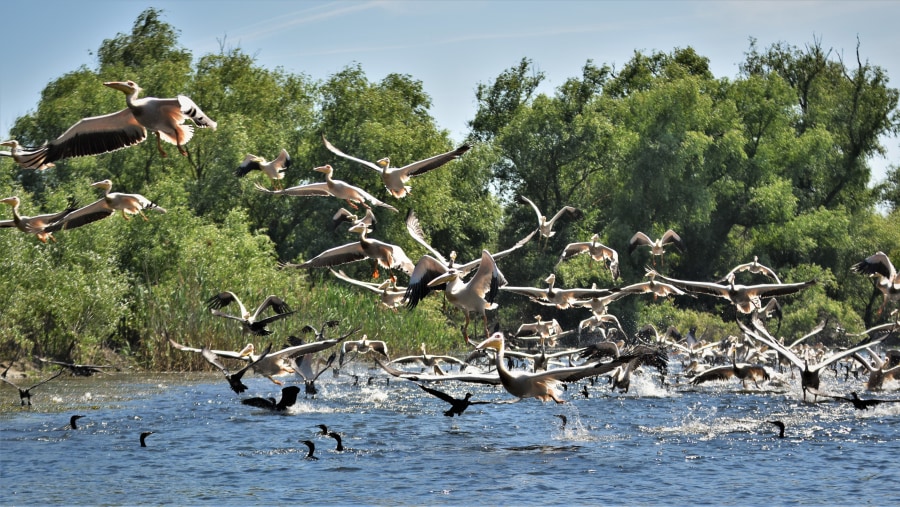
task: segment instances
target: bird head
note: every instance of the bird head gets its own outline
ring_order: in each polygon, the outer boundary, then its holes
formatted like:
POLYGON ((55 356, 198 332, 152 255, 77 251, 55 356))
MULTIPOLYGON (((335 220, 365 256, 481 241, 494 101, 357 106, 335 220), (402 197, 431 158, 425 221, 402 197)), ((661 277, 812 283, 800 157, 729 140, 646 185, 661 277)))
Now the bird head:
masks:
POLYGON ((480 343, 476 345, 475 349, 479 350, 487 348, 492 348, 498 351, 502 350, 504 346, 504 337, 502 332, 496 332, 488 338, 480 343))
POLYGON ((384 169, 388 168, 390 165, 390 159, 389 157, 385 157, 376 161, 376 164, 384 169))
POLYGON ((327 164, 326 165, 314 168, 313 170, 316 171, 326 174, 326 176, 331 176, 333 173, 333 169, 331 165, 327 164))
POLYGON ((551 273, 544 281, 551 287, 554 285, 555 281, 555 274, 551 273))
POLYGON ((1 200, 0 201, 1 202, 10 206, 14 208, 18 207, 20 204, 20 199, 16 196, 11 196, 13 197, 8 197, 1 200))
POLYGON ((4 146, 9 147, 11 148, 13 152, 17 151, 19 145, 18 141, 13 139, 14 140, 3 141, 0 145, 0 146, 4 146))
POLYGON ((94 188, 99 188, 109 192, 110 188, 111 190, 112 184, 111 180, 107 179, 100 181, 91 184, 90 186, 94 188))
POLYGON ((102 83, 106 86, 123 92, 127 94, 134 94, 140 91, 142 89, 133 81, 130 80, 122 82, 108 82, 102 83))
POLYGON ((255 349, 254 345, 252 343, 248 343, 239 353, 240 358, 241 357, 245 357, 249 356, 254 353, 255 349))

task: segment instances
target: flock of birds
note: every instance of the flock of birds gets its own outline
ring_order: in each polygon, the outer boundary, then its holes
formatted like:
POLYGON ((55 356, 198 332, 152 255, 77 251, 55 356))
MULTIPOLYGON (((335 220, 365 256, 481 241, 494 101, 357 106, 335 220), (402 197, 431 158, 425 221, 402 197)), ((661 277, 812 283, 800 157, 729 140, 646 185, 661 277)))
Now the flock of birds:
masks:
MULTIPOLYGON (((328 340, 325 331, 341 324, 328 321, 319 330, 307 325, 303 330, 316 336, 310 343, 291 335, 284 349, 273 351, 271 343, 258 354, 252 342, 239 352, 190 347, 168 339, 173 349, 199 354, 223 374, 231 389, 239 395, 247 390, 241 379, 250 371, 283 385, 277 377, 292 375, 304 382, 306 396, 316 396, 315 380, 329 368, 337 372, 353 358, 370 355, 388 375, 414 382, 426 393, 450 404, 444 416, 461 416, 470 405, 489 403, 473 400, 470 392, 460 399, 431 386, 443 382, 474 383, 501 386, 516 400, 528 398, 565 403, 562 389, 569 383, 606 376, 614 390, 628 391, 631 374, 653 368, 666 386, 670 359, 682 358, 681 374, 693 385, 738 377, 745 387, 784 378, 783 365, 799 371, 804 398, 826 396, 851 403, 858 409, 893 400, 861 400, 855 392, 849 397, 820 392, 820 374, 841 364, 847 376, 865 369, 870 376, 865 388, 875 391, 899 376, 900 353, 880 351, 880 342, 900 329, 900 317, 895 309, 886 323, 867 330, 861 344, 838 351, 802 343, 825 327, 821 326, 789 345, 769 332, 767 321, 782 311, 776 298, 792 295, 816 284, 815 280, 787 284, 755 257, 714 282, 682 280, 665 276, 655 269, 657 257, 662 268, 667 247, 686 252, 685 242, 671 229, 656 239, 637 231, 628 243, 628 254, 648 246, 654 267, 647 267, 646 280, 616 288, 559 288, 553 272, 546 277, 544 287, 510 286, 497 265, 504 257, 526 245, 536 233, 542 242, 555 235, 553 227, 561 219, 578 220, 582 213, 569 205, 548 219, 530 199, 518 195, 518 203, 532 207, 537 219, 536 229, 507 249, 499 252, 482 251, 480 257, 460 264, 454 251, 445 257, 426 241, 420 222, 411 209, 406 216, 407 231, 428 252, 415 262, 400 247, 369 237, 376 221, 371 206, 399 211, 365 190, 335 178, 331 164, 314 168, 324 174, 325 181, 283 188, 282 179, 292 160, 285 149, 272 161, 248 154, 235 172, 238 178, 258 169, 272 181, 273 190, 256 184, 258 191, 277 196, 332 197, 346 202, 354 211, 342 208, 334 217, 334 226, 349 222, 349 231, 359 239, 330 249, 300 264, 282 263, 289 268, 330 268, 363 260, 374 261, 373 278, 379 279, 379 268, 389 271, 384 283, 355 280, 339 270, 330 272, 339 280, 377 294, 382 305, 393 310, 405 304, 411 311, 432 292, 443 292, 447 302, 464 312, 463 339, 473 350, 466 358, 427 354, 423 343, 420 354, 391 360, 384 340, 348 340, 359 327, 328 340), (718 297, 732 303, 742 334, 707 343, 692 331, 685 337, 672 328, 661 334, 650 324, 630 338, 607 306, 624 297, 650 293, 654 298, 685 295, 718 297), (506 291, 560 310, 587 308, 592 313, 574 330, 563 330, 555 319, 523 323, 514 334, 489 329, 487 311, 495 309, 498 291, 506 291), (561 337, 587 331, 598 340, 583 346, 558 348, 561 337), (468 331, 473 315, 482 319, 485 339, 473 341, 468 331), (768 282, 743 285, 735 282, 740 277, 765 277, 768 282), (340 353, 323 360, 318 354, 339 345, 340 353), (408 276, 408 286, 398 286, 395 270, 408 276)), ((101 154, 145 141, 148 131, 156 133, 159 154, 167 156, 159 141, 174 143, 183 156, 194 131, 190 124, 215 129, 217 125, 189 98, 140 98, 138 85, 131 81, 103 83, 126 94, 126 110, 81 120, 56 139, 36 148, 22 147, 14 140, 1 143, 11 149, 2 153, 23 168, 45 170, 64 158, 101 154)), ((20 215, 18 196, 1 200, 13 209, 13 218, 0 223, 34 235, 42 242, 53 240, 52 233, 86 225, 120 212, 124 217, 149 211, 166 211, 142 195, 111 192, 112 181, 106 180, 91 185, 104 191, 102 199, 81 208, 74 201, 58 213, 29 217, 20 215)), ((223 291, 206 300, 210 314, 239 322, 243 333, 257 337, 273 334, 267 325, 295 314, 281 296, 270 295, 251 313, 233 292, 223 291)), ((323 143, 332 154, 378 171, 389 194, 398 200, 410 194, 409 179, 448 164, 470 150, 468 145, 401 167, 392 167, 387 157, 373 163, 344 153, 323 136, 323 143)), ((884 296, 880 312, 900 298, 900 277, 885 253, 878 252, 853 265, 853 271, 872 277, 884 296)), ((587 241, 568 244, 558 257, 561 264, 584 254, 608 269, 613 280, 620 278, 618 253, 595 234, 587 241)), ((241 400, 242 404, 282 413, 297 401, 301 388, 292 384, 282 388, 280 399, 254 397, 241 400)), ((59 376, 63 370, 25 389, 2 376, 2 380, 18 389, 22 405, 31 404, 31 391, 59 376)), ((308 440, 310 459, 315 445, 308 440)))

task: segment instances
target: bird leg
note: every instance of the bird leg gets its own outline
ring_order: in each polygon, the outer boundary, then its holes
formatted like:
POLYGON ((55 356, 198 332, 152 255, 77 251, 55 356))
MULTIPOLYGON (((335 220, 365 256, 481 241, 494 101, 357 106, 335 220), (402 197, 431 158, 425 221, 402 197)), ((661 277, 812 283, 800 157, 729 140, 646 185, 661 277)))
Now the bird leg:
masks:
POLYGON ((354 210, 358 210, 359 208, 354 202, 349 199, 345 199, 349 206, 351 206, 354 210))
POLYGON ((121 214, 123 218, 123 219, 128 220, 130 221, 130 217, 128 217, 124 210, 121 210, 121 214))
POLYGON ((279 386, 284 385, 284 382, 276 379, 271 376, 267 376, 272 382, 279 386))
POLYGON ((154 133, 156 134, 157 147, 161 157, 163 158, 167 158, 167 154, 161 145, 161 139, 159 133, 159 132, 154 133))
POLYGON ((188 152, 187 151, 181 144, 178 144, 176 145, 179 151, 182 156, 188 156, 188 152))

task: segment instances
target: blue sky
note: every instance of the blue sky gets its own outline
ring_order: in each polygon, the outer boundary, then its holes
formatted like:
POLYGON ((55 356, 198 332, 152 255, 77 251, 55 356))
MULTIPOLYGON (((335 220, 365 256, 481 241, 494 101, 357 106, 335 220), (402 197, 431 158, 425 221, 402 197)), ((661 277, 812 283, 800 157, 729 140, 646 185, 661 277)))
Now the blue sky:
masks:
MULTIPOLYGON (((761 49, 779 41, 803 47, 817 39, 852 63, 859 37, 861 57, 888 70, 891 87, 900 87, 900 36, 895 28, 900 15, 900 0, 854 1, 829 0, 789 1, 576 1, 472 0, 272 1, 192 0, 170 1, 102 0, 21 0, 4 4, 4 28, 0 32, 0 46, 8 52, 0 85, 0 138, 5 139, 16 118, 34 109, 47 82, 81 66, 96 67, 95 52, 103 40, 129 31, 138 14, 151 5, 163 11, 163 19, 181 32, 179 42, 196 56, 238 46, 261 65, 324 79, 351 64, 359 63, 370 80, 377 81, 389 73, 408 74, 421 81, 432 100, 432 116, 459 141, 475 111, 474 89, 527 56, 547 77, 542 92, 551 93, 568 78, 578 76, 586 60, 620 67, 638 51, 665 51, 689 46, 710 59, 715 76, 734 78, 753 37, 761 49)), ((872 160, 876 178, 880 180, 887 165, 900 163, 900 139, 886 138, 889 157, 872 160)))

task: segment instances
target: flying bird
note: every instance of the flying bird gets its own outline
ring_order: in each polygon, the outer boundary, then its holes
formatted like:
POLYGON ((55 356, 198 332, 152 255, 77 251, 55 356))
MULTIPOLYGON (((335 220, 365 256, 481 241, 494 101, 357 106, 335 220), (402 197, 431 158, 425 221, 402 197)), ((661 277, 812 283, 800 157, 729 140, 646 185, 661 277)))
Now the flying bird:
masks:
POLYGON ((748 263, 741 264, 735 267, 728 273, 716 282, 719 283, 731 282, 737 273, 747 271, 754 274, 759 274, 772 279, 777 283, 781 283, 781 281, 774 270, 758 262, 758 257, 754 255, 753 261, 748 263))
POLYGON ((31 217, 25 216, 19 214, 20 199, 16 196, 1 199, 0 202, 12 207, 13 218, 9 220, 0 220, 0 228, 10 228, 14 227, 21 231, 26 233, 35 234, 40 241, 45 243, 49 240, 56 241, 51 232, 47 232, 44 230, 48 225, 61 220, 66 216, 78 209, 77 201, 71 198, 68 201, 67 207, 60 212, 48 214, 39 215, 31 217))
POLYGON ((240 322, 244 333, 248 333, 257 336, 265 336, 273 333, 266 326, 271 323, 286 318, 294 313, 288 305, 279 296, 269 295, 251 314, 246 308, 241 301, 233 292, 224 291, 214 295, 206 300, 207 307, 213 315, 230 319, 240 322), (219 310, 233 303, 238 305, 239 315, 228 314, 219 310), (271 307, 277 314, 261 319, 262 314, 271 307))
POLYGON ((879 251, 852 266, 850 270, 876 278, 876 287, 883 293, 883 301, 878 313, 880 315, 889 301, 893 301, 900 300, 900 276, 888 257, 884 252, 879 251))
POLYGON ((661 237, 656 240, 652 240, 648 235, 640 231, 636 232, 629 241, 629 255, 639 246, 649 246, 653 257, 653 264, 656 264, 655 258, 659 257, 664 265, 664 260, 665 246, 671 244, 678 250, 682 252, 686 251, 686 247, 678 234, 669 228, 661 237))
POLYGON ((57 373, 26 388, 21 387, 7 379, 5 372, 0 378, 4 382, 17 389, 20 397, 20 401, 22 406, 26 405, 30 406, 32 405, 31 400, 32 395, 31 391, 36 388, 56 378, 62 374, 64 370, 59 370, 57 373))
POLYGON ((900 402, 900 400, 892 400, 870 399, 864 400, 860 398, 856 392, 851 392, 850 397, 836 396, 829 395, 829 397, 851 403, 856 410, 867 410, 871 407, 874 407, 883 403, 889 403, 900 402))
POLYGON ((299 392, 299 386, 287 386, 282 389, 282 395, 280 400, 276 403, 275 398, 270 398, 254 397, 241 400, 242 404, 270 410, 278 412, 283 412, 296 403, 299 392))
POLYGON ((471 319, 469 314, 473 312, 482 317, 486 335, 489 335, 486 311, 496 309, 497 305, 494 301, 501 286, 506 285, 506 280, 497 266, 493 257, 487 250, 483 250, 480 262, 474 275, 467 281, 463 281, 464 272, 459 269, 451 268, 437 259, 428 255, 423 256, 417 264, 411 276, 406 295, 407 305, 412 310, 430 290, 443 289, 448 301, 453 305, 462 310, 465 316, 463 335, 466 342, 470 343, 467 331, 471 319))
POLYGON ((361 188, 354 186, 343 181, 333 178, 334 168, 330 165, 325 165, 312 169, 318 172, 322 172, 325 176, 325 182, 312 183, 281 190, 269 190, 256 183, 255 187, 262 192, 277 195, 286 195, 302 197, 319 196, 331 196, 345 201, 354 209, 358 209, 357 203, 367 208, 371 205, 386 208, 397 213, 396 208, 379 200, 361 188))
POLYGON ((175 144, 182 155, 187 155, 184 145, 193 137, 193 125, 183 123, 189 119, 196 127, 216 129, 217 125, 189 98, 183 95, 173 98, 137 97, 142 89, 133 81, 102 83, 106 86, 125 93, 127 108, 115 113, 82 119, 56 139, 40 147, 19 152, 24 168, 38 168, 65 158, 102 154, 135 145, 145 140, 149 130, 156 134, 158 151, 162 157, 168 156, 161 146, 160 140, 175 144))
POLYGON ((268 161, 264 158, 251 154, 246 155, 239 167, 235 171, 236 177, 242 177, 255 170, 262 171, 272 182, 274 188, 281 190, 285 170, 291 166, 291 158, 286 150, 282 149, 277 157, 273 161, 268 161))
POLYGON ((544 215, 533 201, 522 195, 516 195, 517 202, 530 205, 534 211, 536 215, 538 223, 538 230, 542 238, 548 239, 556 234, 552 229, 556 221, 564 217, 572 219, 579 219, 584 215, 581 211, 574 207, 570 206, 565 206, 559 210, 556 214, 549 219, 544 215))
POLYGON ((233 374, 219 360, 219 356, 214 352, 204 347, 201 350, 202 356, 212 365, 222 371, 232 390, 236 393, 240 394, 247 390, 247 386, 243 384, 241 380, 244 374, 267 356, 271 348, 271 343, 263 352, 263 354, 233 374))
POLYGON ((491 402, 485 401, 471 401, 472 393, 468 392, 465 394, 464 398, 456 398, 439 390, 427 387, 417 382, 415 382, 422 390, 450 404, 452 406, 442 414, 447 417, 460 416, 470 405, 479 404, 488 404, 491 402))
POLYGON ((24 167, 31 164, 27 161, 28 150, 26 150, 19 144, 17 140, 9 140, 0 143, 0 146, 10 147, 12 149, 8 151, 4 150, 0 152, 0 157, 9 157, 13 159, 13 161, 21 167, 30 169, 43 170, 50 168, 55 167, 55 164, 48 162, 36 167, 24 167))
POLYGON ((457 158, 469 150, 472 146, 465 144, 455 149, 426 159, 411 163, 402 167, 391 167, 389 158, 383 158, 374 163, 348 155, 332 145, 323 134, 322 138, 326 148, 336 155, 359 163, 376 171, 381 175, 383 183, 394 198, 402 198, 410 194, 410 187, 406 184, 411 177, 417 176, 438 168, 457 158))
POLYGON ((750 314, 766 307, 761 302, 761 298, 781 296, 793 294, 816 284, 815 280, 800 283, 743 285, 737 284, 732 281, 727 285, 708 282, 686 281, 666 277, 651 269, 646 272, 648 277, 657 277, 674 286, 689 292, 714 296, 729 300, 740 313, 750 314))
POLYGON ((574 257, 582 254, 589 253, 592 260, 598 262, 603 261, 608 267, 614 280, 618 279, 620 275, 618 253, 613 249, 599 242, 600 238, 598 234, 593 234, 589 242, 577 242, 568 244, 564 249, 559 259, 558 264, 564 261, 567 261, 574 257))
POLYGON ((142 211, 147 210, 152 210, 159 213, 167 213, 166 209, 159 206, 141 194, 111 192, 112 184, 111 180, 107 179, 90 184, 92 187, 104 190, 104 196, 90 204, 65 215, 58 220, 44 226, 34 229, 34 233, 48 233, 80 227, 109 217, 118 211, 124 219, 130 220, 129 215, 139 215, 147 222, 147 217, 142 211))
POLYGON ((413 263, 401 247, 370 238, 366 234, 368 229, 365 224, 357 224, 350 228, 350 232, 359 233, 359 240, 343 245, 329 249, 309 260, 300 264, 284 263, 281 267, 309 268, 330 267, 368 259, 374 260, 376 265, 373 275, 374 279, 379 276, 378 265, 391 272, 390 277, 394 281, 393 269, 399 269, 408 274, 412 273, 415 267, 413 263))

